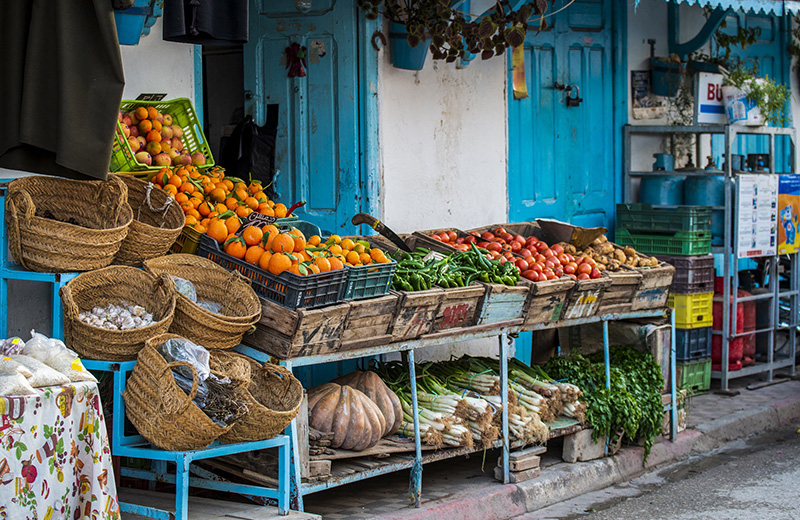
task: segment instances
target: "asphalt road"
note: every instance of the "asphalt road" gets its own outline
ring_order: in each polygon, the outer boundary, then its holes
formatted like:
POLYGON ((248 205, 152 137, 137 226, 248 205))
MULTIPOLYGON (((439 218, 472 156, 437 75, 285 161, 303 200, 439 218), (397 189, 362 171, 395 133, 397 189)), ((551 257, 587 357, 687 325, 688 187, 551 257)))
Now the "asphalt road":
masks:
POLYGON ((518 517, 518 520, 796 520, 800 518, 800 434, 795 426, 747 441, 740 441, 702 458, 693 458, 641 477, 633 481, 518 517))

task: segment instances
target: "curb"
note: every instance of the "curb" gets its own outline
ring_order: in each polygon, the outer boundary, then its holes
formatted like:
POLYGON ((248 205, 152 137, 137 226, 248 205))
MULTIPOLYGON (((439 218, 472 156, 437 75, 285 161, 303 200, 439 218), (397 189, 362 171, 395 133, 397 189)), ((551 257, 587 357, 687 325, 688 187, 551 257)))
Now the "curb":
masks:
POLYGON ((541 509, 592 492, 633 479, 654 468, 712 450, 728 442, 776 429, 800 417, 800 395, 794 397, 784 398, 767 405, 754 406, 702 424, 679 434, 675 442, 663 441, 653 445, 646 464, 643 465, 644 448, 634 446, 624 447, 615 456, 587 462, 550 466, 536 479, 516 484, 481 486, 424 504, 418 509, 409 509, 375 517, 387 520, 441 520, 455 518, 462 520, 503 520, 541 509))

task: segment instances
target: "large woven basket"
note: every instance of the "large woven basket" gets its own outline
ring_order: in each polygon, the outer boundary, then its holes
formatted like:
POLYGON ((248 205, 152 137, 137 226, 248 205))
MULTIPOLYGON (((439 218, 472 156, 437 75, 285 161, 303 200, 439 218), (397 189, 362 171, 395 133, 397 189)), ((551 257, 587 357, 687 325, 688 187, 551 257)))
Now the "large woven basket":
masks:
POLYGON ((81 274, 67 283, 60 291, 63 309, 65 343, 82 357, 99 360, 114 361, 134 360, 149 338, 167 332, 173 320, 177 293, 173 280, 167 275, 158 276, 133 267, 121 266, 110 266, 105 268, 81 274), (88 311, 97 306, 101 307, 124 303, 142 306, 153 315, 154 323, 146 327, 128 330, 112 330, 96 327, 80 321, 78 316, 81 311, 88 311))
POLYGON ((127 202, 127 186, 117 179, 111 179, 107 181, 79 181, 46 176, 33 176, 16 179, 10 183, 6 201, 6 221, 8 228, 9 249, 14 260, 28 270, 42 272, 79 272, 102 268, 110 264, 126 236, 133 217, 131 209, 127 202))
POLYGON ((239 344, 245 332, 249 332, 260 319, 262 310, 259 298, 251 287, 249 280, 236 271, 230 272, 210 260, 193 255, 181 254, 174 254, 144 261, 144 268, 154 274, 168 274, 188 280, 195 285, 198 301, 209 301, 222 304, 222 314, 217 314, 204 309, 182 294, 178 292, 175 317, 169 330, 211 350, 215 349, 228 350, 239 344))
POLYGON ((128 187, 128 202, 133 212, 133 218, 127 235, 114 259, 114 264, 140 266, 144 260, 165 255, 181 233, 185 223, 185 216, 179 204, 165 192, 131 175, 113 174, 108 177, 120 179, 128 187))
POLYGON ((168 363, 156 348, 169 339, 181 337, 171 334, 163 334, 150 339, 140 352, 123 394, 127 416, 138 432, 154 445, 164 450, 185 451, 205 448, 220 436, 230 430, 231 426, 221 427, 213 421, 192 401, 195 396, 198 384, 197 373, 191 363, 180 361, 168 363), (176 383, 171 369, 180 366, 189 366, 193 376, 192 391, 187 395, 176 383))
POLYGON ((245 361, 250 365, 251 378, 248 390, 245 394, 245 401, 248 408, 248 414, 238 420, 230 431, 220 436, 219 441, 229 443, 248 442, 269 439, 282 432, 297 415, 303 400, 303 389, 301 383, 293 376, 291 372, 282 366, 270 364, 261 365, 251 358, 234 353, 222 352, 211 352, 211 370, 227 371, 233 359, 245 361))

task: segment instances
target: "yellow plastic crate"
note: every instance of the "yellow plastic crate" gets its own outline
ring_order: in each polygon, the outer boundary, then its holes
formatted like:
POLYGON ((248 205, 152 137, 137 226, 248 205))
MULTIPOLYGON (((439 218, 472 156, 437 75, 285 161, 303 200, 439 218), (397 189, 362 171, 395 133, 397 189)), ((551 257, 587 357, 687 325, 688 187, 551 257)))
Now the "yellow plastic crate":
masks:
POLYGON ((684 329, 691 329, 703 327, 711 327, 713 324, 713 292, 692 294, 670 293, 668 300, 668 306, 675 310, 675 317, 676 327, 684 329))

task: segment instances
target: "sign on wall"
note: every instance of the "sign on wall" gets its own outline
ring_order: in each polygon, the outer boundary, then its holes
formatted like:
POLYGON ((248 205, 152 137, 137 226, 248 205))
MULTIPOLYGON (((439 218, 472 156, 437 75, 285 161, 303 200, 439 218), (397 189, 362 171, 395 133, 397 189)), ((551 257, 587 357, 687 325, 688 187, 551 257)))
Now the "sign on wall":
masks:
POLYGON ((722 92, 722 74, 701 72, 697 74, 695 83, 696 87, 695 92, 695 120, 696 124, 727 124, 727 119, 725 113, 722 92))
POLYGON ((800 229, 798 229, 798 223, 800 212, 800 174, 780 175, 777 215, 778 221, 778 254, 792 254, 797 252, 800 248, 800 229))
POLYGON ((756 174, 754 175, 741 175, 737 177, 738 245, 737 258, 743 258, 773 255, 777 252, 778 226, 777 218, 778 196, 778 175, 770 174, 756 174))

